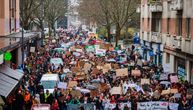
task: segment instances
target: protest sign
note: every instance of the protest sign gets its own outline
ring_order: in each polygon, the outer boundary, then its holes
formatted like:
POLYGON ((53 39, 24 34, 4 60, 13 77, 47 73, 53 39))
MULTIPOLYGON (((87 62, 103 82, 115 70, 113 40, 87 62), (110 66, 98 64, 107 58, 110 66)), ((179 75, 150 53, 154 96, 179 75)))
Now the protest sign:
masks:
POLYGON ((137 110, 168 110, 168 104, 169 106, 168 102, 157 101, 153 101, 151 102, 138 102, 137 105, 137 110))
POLYGON ((169 109, 172 110, 178 110, 179 104, 177 103, 169 103, 169 109))
POLYGON ((84 65, 84 69, 87 74, 88 72, 91 68, 93 66, 89 63, 85 63, 84 65))
POLYGON ((30 52, 34 53, 35 51, 35 47, 30 47, 30 52))
POLYGON ((168 63, 164 64, 163 63, 163 68, 165 73, 171 73, 171 71, 170 64, 168 63))
POLYGON ((162 80, 160 81, 164 80, 168 80, 168 73, 161 73, 160 76, 159 80, 162 80))
POLYGON ((176 74, 175 76, 171 75, 170 78, 170 82, 173 83, 177 83, 178 81, 178 76, 176 74))
POLYGON ((80 91, 78 90, 73 90, 69 93, 73 96, 71 97, 80 97, 82 95, 80 91))
POLYGON ((96 68, 95 68, 92 70, 92 74, 98 74, 99 72, 100 71, 96 68))
POLYGON ((141 79, 141 85, 148 84, 150 84, 150 79, 141 79))
POLYGON ((178 93, 178 89, 170 89, 170 93, 174 93, 174 94, 178 93))
POLYGON ((81 49, 77 49, 74 51, 82 53, 84 51, 81 49))
POLYGON ((115 69, 119 69, 120 68, 118 64, 112 64, 112 68, 115 69))
POLYGON ((142 67, 143 65, 143 64, 142 60, 138 59, 137 61, 137 65, 142 67))
POLYGON ((128 68, 123 68, 125 69, 117 69, 116 72, 116 76, 119 76, 117 77, 121 76, 119 77, 128 76, 128 68))
POLYGON ((132 76, 141 76, 141 71, 139 70, 132 70, 131 73, 132 76))
POLYGON ((76 73, 81 71, 81 68, 79 67, 74 67, 71 69, 72 73, 76 73))
POLYGON ((122 88, 120 87, 115 87, 111 88, 110 93, 112 94, 110 95, 122 94, 122 88))
POLYGON ((73 52, 73 55, 77 57, 81 56, 81 53, 77 52, 73 52))
POLYGON ((162 91, 161 95, 165 95, 170 94, 170 90, 162 90, 162 91))
POLYGON ((104 69, 110 70, 111 68, 111 64, 105 64, 103 68, 104 69))
POLYGON ((94 52, 95 50, 95 49, 94 45, 90 46, 85 46, 86 51, 89 52, 94 52))
POLYGON ((58 88, 62 89, 66 89, 67 87, 67 83, 63 82, 59 82, 58 84, 58 88))
POLYGON ((95 49, 95 54, 99 56, 105 56, 106 54, 106 50, 102 49, 97 49, 96 51, 95 49))
POLYGON ((71 87, 77 86, 78 82, 77 84, 77 81, 69 81, 68 84, 68 88, 73 88, 71 87))

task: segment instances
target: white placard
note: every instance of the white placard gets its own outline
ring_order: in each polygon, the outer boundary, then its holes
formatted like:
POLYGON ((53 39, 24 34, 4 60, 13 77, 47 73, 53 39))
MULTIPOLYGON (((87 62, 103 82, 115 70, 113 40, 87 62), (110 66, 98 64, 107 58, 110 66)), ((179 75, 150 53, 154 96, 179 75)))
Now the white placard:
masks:
POLYGON ((152 102, 139 102, 137 105, 137 110, 168 110, 168 104, 169 106, 168 102, 154 101, 152 102))
POLYGON ((58 84, 58 88, 62 89, 66 89, 67 87, 67 83, 63 82, 59 82, 58 84))
POLYGON ((30 52, 34 53, 35 51, 35 47, 30 47, 30 52))

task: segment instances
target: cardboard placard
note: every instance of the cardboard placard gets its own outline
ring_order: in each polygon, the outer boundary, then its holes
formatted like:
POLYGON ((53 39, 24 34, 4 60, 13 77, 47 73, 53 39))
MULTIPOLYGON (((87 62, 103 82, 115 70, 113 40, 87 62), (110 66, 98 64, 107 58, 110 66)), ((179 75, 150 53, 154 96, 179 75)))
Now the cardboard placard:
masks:
POLYGON ((165 95, 170 94, 170 90, 162 90, 162 91, 161 95, 165 95))
POLYGON ((93 97, 95 97, 99 95, 99 91, 97 90, 91 90, 90 95, 93 97))
POLYGON ((141 79, 141 85, 148 84, 150 84, 150 79, 141 79))
POLYGON ((103 69, 103 74, 107 73, 109 70, 107 69, 103 69))
POLYGON ((103 68, 104 69, 108 70, 112 69, 111 64, 105 64, 103 68))
POLYGON ((112 64, 112 68, 115 69, 119 69, 120 68, 118 64, 112 64))
POLYGON ((35 47, 30 47, 30 52, 34 53, 35 51, 35 47))
POLYGON ((96 68, 95 68, 92 70, 92 74, 98 74, 99 72, 100 71, 96 68))
POLYGON ((116 76, 120 76, 120 77, 124 76, 128 76, 128 68, 123 68, 125 69, 117 69, 116 72, 116 76))
POLYGON ((137 65, 142 67, 143 65, 143 64, 142 60, 138 59, 137 61, 137 65))
POLYGON ((72 73, 74 73, 81 72, 81 68, 79 67, 74 67, 71 69, 72 73))
POLYGON ((178 93, 178 89, 171 89, 170 92, 171 93, 175 94, 178 93))
POLYGON ((73 96, 71 97, 80 97, 82 95, 80 91, 76 90, 73 90, 69 93, 73 96))
POLYGON ((90 70, 92 66, 91 64, 87 63, 85 63, 84 66, 84 70, 90 70))
POLYGON ((68 88, 74 88, 72 87, 77 86, 78 82, 77 84, 77 81, 69 81, 68 84, 68 88))
POLYGON ((173 76, 171 74, 170 78, 170 82, 173 83, 177 83, 178 81, 178 76, 177 75, 173 76))
POLYGON ((122 88, 120 87, 113 87, 110 91, 111 95, 122 94, 122 88))
POLYGON ((131 73, 132 76, 141 76, 141 71, 139 70, 132 70, 131 73))

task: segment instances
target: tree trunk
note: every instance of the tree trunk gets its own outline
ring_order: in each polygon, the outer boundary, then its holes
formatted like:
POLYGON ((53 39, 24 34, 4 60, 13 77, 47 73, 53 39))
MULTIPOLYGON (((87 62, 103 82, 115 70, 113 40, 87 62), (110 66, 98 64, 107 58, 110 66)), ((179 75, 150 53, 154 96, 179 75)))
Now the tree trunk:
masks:
POLYGON ((116 24, 116 33, 115 37, 116 43, 116 48, 118 46, 118 42, 120 37, 121 29, 118 24, 117 26, 116 24))
POLYGON ((107 31, 108 42, 111 42, 111 26, 110 25, 106 27, 107 31))
POLYGON ((49 29, 48 34, 49 32, 49 37, 51 37, 51 27, 49 23, 48 27, 49 29))

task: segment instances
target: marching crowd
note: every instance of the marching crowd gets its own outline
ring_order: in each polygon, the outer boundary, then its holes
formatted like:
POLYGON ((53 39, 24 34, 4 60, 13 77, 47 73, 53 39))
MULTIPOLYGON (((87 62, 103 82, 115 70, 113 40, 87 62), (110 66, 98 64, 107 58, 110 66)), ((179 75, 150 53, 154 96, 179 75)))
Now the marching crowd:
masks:
MULTIPOLYGON (((96 38, 89 38, 86 36, 76 36, 72 37, 68 34, 62 33, 59 40, 52 42, 52 40, 48 40, 47 44, 43 47, 37 47, 36 52, 31 54, 25 61, 24 76, 20 86, 15 95, 7 98, 5 110, 30 110, 33 104, 50 104, 52 110, 71 110, 75 109, 86 110, 139 110, 143 108, 139 103, 148 102, 166 102, 169 104, 166 109, 161 110, 191 110, 193 105, 193 101, 191 88, 193 87, 189 82, 177 80, 171 82, 171 76, 175 76, 175 74, 164 73, 164 69, 162 65, 156 65, 151 61, 144 61, 140 55, 136 50, 134 45, 124 49, 120 47, 115 50, 111 44, 106 45, 101 39, 98 43, 96 38), (53 94, 47 90, 44 94, 44 88, 40 82, 42 75, 47 73, 48 74, 59 74, 61 82, 67 83, 68 85, 65 89, 55 86, 53 94), (105 49, 105 55, 96 55, 94 51, 88 51, 85 46, 100 45, 105 49), (54 49, 68 42, 76 42, 68 50, 60 52, 54 51, 54 49), (54 68, 55 65, 50 63, 50 58, 62 58, 64 64, 54 68), (170 103, 177 104, 177 107, 170 107, 170 103), (78 51, 79 54, 73 54, 77 49, 82 51, 78 51), (166 74, 166 76, 161 79, 162 74, 166 74), (121 73, 117 71, 121 69, 121 73)), ((146 109, 142 110, 147 110, 147 106, 146 109)))

